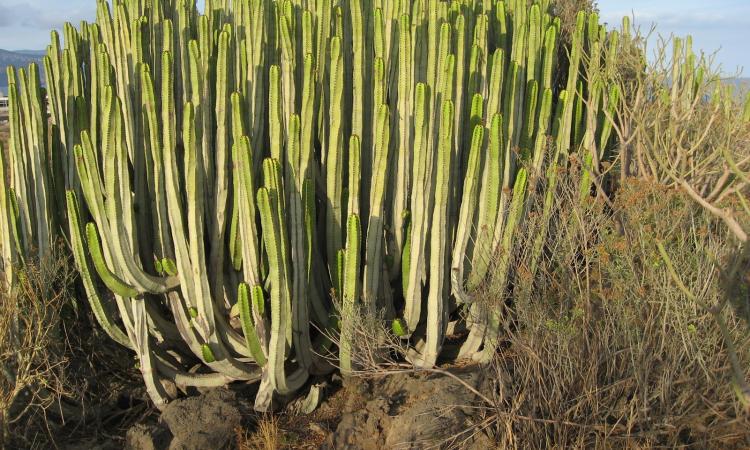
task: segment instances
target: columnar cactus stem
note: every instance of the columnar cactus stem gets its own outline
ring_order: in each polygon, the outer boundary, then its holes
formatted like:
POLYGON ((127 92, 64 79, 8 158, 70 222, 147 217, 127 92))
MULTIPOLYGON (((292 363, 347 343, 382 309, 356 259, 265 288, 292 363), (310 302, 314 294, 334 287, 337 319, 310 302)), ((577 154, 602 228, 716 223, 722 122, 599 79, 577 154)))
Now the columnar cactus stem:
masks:
POLYGON ((254 287, 250 295, 250 289, 246 283, 240 283, 238 290, 238 303, 240 306, 240 315, 243 331, 247 345, 256 363, 262 366, 267 362, 264 352, 254 324, 255 321, 253 308, 256 314, 262 315, 262 311, 257 310, 263 306, 263 294, 261 286, 254 287))
POLYGON ((364 305, 373 314, 377 308, 378 293, 382 271, 384 244, 382 235, 384 223, 385 187, 389 155, 390 125, 390 116, 387 104, 381 104, 378 110, 375 129, 377 130, 373 156, 371 188, 369 206, 370 204, 366 244, 366 249, 363 296, 364 305))
POLYGON ((414 154, 413 183, 411 205, 411 244, 409 270, 409 279, 407 285, 407 290, 404 294, 405 302, 404 319, 409 330, 415 330, 420 320, 423 284, 426 276, 425 259, 426 246, 425 242, 428 235, 429 226, 428 221, 428 201, 431 185, 427 183, 428 173, 431 169, 427 164, 427 128, 426 121, 428 103, 429 89, 425 84, 419 83, 416 87, 415 98, 414 127, 414 154))
MULTIPOLYGON (((326 229, 327 254, 329 261, 335 262, 337 253, 342 247, 342 210, 344 145, 342 124, 343 110, 343 87, 344 75, 343 58, 340 38, 334 36, 331 40, 331 61, 329 94, 330 102, 329 125, 329 140, 326 156, 326 194, 327 198, 326 229)), ((335 270, 330 270, 333 286, 339 286, 340 282, 335 270)))
MULTIPOLYGON (((574 151, 586 167, 580 196, 586 198, 612 148, 612 117, 622 94, 607 83, 616 67, 620 35, 606 32, 597 15, 580 12, 569 48, 559 48, 560 20, 553 17, 550 1, 385 1, 209 0, 201 14, 193 0, 97 1, 97 24, 64 25, 64 45, 55 31, 43 62, 48 88, 42 90, 37 66, 9 71, 10 139, 7 160, 0 161, 0 177, 7 181, 0 193, 0 249, 4 281, 12 287, 28 258, 47 253, 58 235, 66 234, 96 319, 112 338, 137 352, 149 394, 159 406, 169 399, 160 384, 164 377, 182 386, 214 386, 234 380, 261 381, 255 407, 267 411, 275 394, 289 395, 311 376, 331 369, 315 352, 332 352, 327 334, 340 330, 339 360, 344 373, 353 371, 357 314, 390 322, 393 332, 410 344, 409 359, 420 366, 433 366, 441 356, 490 360, 501 337, 502 311, 475 298, 477 290, 487 286, 502 300, 511 287, 522 305, 530 291, 516 285, 511 267, 532 193, 544 195, 539 227, 531 237, 531 273, 535 274, 545 248, 559 170, 574 151), (444 336, 459 327, 469 330, 468 337, 452 350, 443 349, 444 336), (182 359, 202 362, 200 374, 188 373, 175 362, 182 359), (335 322, 337 301, 341 301, 341 324, 335 322), (98 296, 100 283, 113 294, 98 296)), ((693 55, 689 41, 674 50, 687 61, 673 76, 692 93, 704 75, 689 70, 693 55)), ((744 113, 750 121, 750 99, 744 113)))
POLYGON ((2 215, 0 218, 0 262, 2 263, 3 279, 3 288, 10 290, 15 286, 17 275, 16 270, 19 263, 19 244, 17 240, 18 237, 15 228, 17 220, 13 207, 12 190, 5 186, 6 172, 5 174, 7 164, 5 153, 2 143, 0 143, 0 180, 4 180, 0 185, 0 212, 2 215))
POLYGON ((412 138, 412 86, 412 57, 411 52, 412 42, 409 16, 404 14, 401 18, 401 27, 399 43, 398 84, 398 106, 397 110, 398 118, 398 152, 395 161, 396 178, 395 183, 393 209, 391 216, 393 218, 392 227, 394 235, 395 247, 392 251, 394 259, 391 273, 398 273, 401 265, 401 256, 404 246, 405 231, 404 222, 404 214, 408 209, 409 192, 411 185, 411 178, 412 156, 411 152, 412 138))
POLYGON ((440 128, 439 151, 436 159, 435 208, 432 215, 432 222, 430 244, 430 277, 429 286, 426 342, 419 358, 414 358, 414 364, 430 367, 435 366, 443 341, 448 313, 444 300, 447 291, 447 266, 449 242, 448 236, 449 230, 448 224, 450 189, 448 181, 451 171, 451 163, 453 139, 453 104, 449 101, 444 101, 442 108, 440 128))
POLYGON ((454 247, 452 256, 451 275, 452 292, 458 301, 464 303, 469 303, 470 299, 464 288, 464 266, 466 262, 468 245, 471 237, 471 230, 476 212, 476 205, 479 198, 479 174, 482 157, 481 153, 484 142, 484 127, 477 123, 473 133, 461 203, 454 247))
POLYGON ((278 213, 279 199, 275 190, 263 187, 258 190, 257 198, 264 232, 264 242, 269 260, 271 281, 271 335, 268 354, 269 378, 274 389, 283 395, 297 389, 306 381, 308 374, 305 370, 297 370, 291 376, 287 376, 285 367, 287 338, 286 329, 291 327, 291 318, 287 309, 288 296, 287 283, 287 268, 283 258, 282 237, 278 213))
POLYGON ((121 331, 113 321, 111 312, 107 310, 106 304, 102 302, 92 278, 87 257, 84 248, 79 217, 77 200, 74 192, 68 191, 66 195, 68 212, 68 217, 70 228, 71 246, 78 271, 81 276, 88 300, 94 314, 99 324, 104 330, 113 340, 126 347, 131 347, 129 339, 126 334, 121 331))
POLYGON ((353 329, 352 316, 357 313, 356 309, 360 294, 360 274, 361 230, 359 218, 356 214, 351 214, 347 223, 347 237, 344 267, 344 283, 341 314, 342 325, 339 348, 339 359, 342 372, 349 374, 352 370, 352 337, 353 329))
POLYGON ((472 265, 472 269, 468 282, 468 290, 475 290, 483 279, 489 266, 491 255, 491 250, 490 246, 495 227, 496 218, 499 211, 499 201, 502 182, 502 161, 503 131, 502 118, 499 114, 495 114, 492 119, 489 134, 488 150, 484 164, 484 170, 482 178, 482 188, 480 192, 478 216, 477 235, 472 265))

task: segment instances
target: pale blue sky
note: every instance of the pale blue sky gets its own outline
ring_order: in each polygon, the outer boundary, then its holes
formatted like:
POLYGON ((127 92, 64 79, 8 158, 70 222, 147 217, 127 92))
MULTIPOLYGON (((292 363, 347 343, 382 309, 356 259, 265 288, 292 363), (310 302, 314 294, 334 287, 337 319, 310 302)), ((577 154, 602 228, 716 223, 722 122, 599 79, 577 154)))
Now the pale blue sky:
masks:
POLYGON ((681 36, 689 34, 693 36, 695 48, 711 53, 717 51, 716 62, 721 64, 725 73, 730 74, 744 67, 743 76, 750 77, 750 0, 598 0, 603 20, 619 26, 622 16, 629 15, 635 18, 635 22, 644 33, 649 31, 652 24, 657 23, 656 31, 665 37, 672 33, 681 36))
POLYGON ((23 49, 40 50, 45 49, 49 42, 49 31, 53 28, 60 29, 64 22, 68 21, 77 24, 81 19, 93 20, 95 16, 96 0, 0 0, 0 48, 10 50, 19 50, 23 49))
MULTIPOLYGON (((711 52, 721 48, 717 58, 727 72, 733 72, 737 67, 746 66, 745 76, 750 76, 750 4, 750 0, 598 0, 603 19, 612 24, 619 24, 622 15, 635 15, 636 23, 641 24, 644 30, 649 28, 651 23, 657 22, 659 32, 666 35, 673 33, 680 35, 693 34, 696 47, 711 52)), ((48 30, 54 27, 59 28, 65 20, 76 23, 82 19, 93 20, 95 8, 95 0, 0 0, 0 48, 15 50, 22 49, 44 49, 49 41, 48 30)))

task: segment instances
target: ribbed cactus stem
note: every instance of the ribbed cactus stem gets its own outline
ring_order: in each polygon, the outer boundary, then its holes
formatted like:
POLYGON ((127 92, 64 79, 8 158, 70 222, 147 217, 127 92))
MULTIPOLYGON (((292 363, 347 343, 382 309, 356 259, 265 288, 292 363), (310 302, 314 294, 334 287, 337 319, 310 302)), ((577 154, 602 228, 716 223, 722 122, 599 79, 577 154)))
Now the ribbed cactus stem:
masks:
POLYGON ((81 225, 79 220, 78 203, 74 191, 67 191, 66 196, 71 243, 74 259, 85 289, 90 306, 98 323, 111 338, 120 344, 126 347, 131 347, 132 345, 127 335, 120 330, 115 323, 113 314, 102 301, 97 291, 92 277, 88 260, 86 254, 81 231, 81 225))
POLYGON ((287 306, 289 292, 287 288, 287 269, 284 259, 284 249, 281 244, 282 238, 278 215, 279 201, 277 192, 266 187, 258 189, 257 198, 262 222, 264 241, 270 265, 271 287, 270 303, 271 307, 271 324, 269 348, 268 352, 269 376, 272 387, 283 395, 299 388, 307 378, 307 372, 300 370, 294 372, 291 376, 287 376, 285 367, 287 338, 287 329, 291 330, 291 320, 287 306))
POLYGON ((353 368, 352 363, 353 328, 354 322, 353 315, 357 313, 356 307, 359 301, 360 291, 361 228, 359 217, 355 214, 351 214, 347 222, 347 231, 346 248, 344 260, 344 279, 341 315, 343 323, 340 336, 339 351, 340 368, 345 374, 351 372, 353 368))
POLYGON ((436 162, 435 205, 432 216, 432 223, 430 243, 430 265, 429 270, 430 276, 429 285, 426 342, 419 358, 414 361, 417 365, 430 367, 435 365, 442 346, 448 314, 444 299, 449 290, 447 280, 448 273, 447 269, 449 234, 448 217, 449 213, 448 204, 450 189, 448 181, 451 171, 451 162, 453 139, 453 104, 449 101, 445 101, 442 107, 440 123, 440 135, 439 146, 436 162))
POLYGON ((266 364, 266 356, 263 351, 254 323, 253 308, 262 316, 262 311, 259 306, 263 304, 263 294, 261 286, 256 286, 250 295, 250 288, 246 283, 240 283, 238 290, 238 303, 240 306, 240 318, 244 336, 249 350, 256 363, 262 366, 266 364))
POLYGON ((3 145, 0 142, 0 180, 4 180, 0 185, 0 262, 2 263, 3 279, 4 285, 6 289, 12 289, 15 285, 17 275, 16 272, 18 262, 18 247, 17 236, 14 230, 16 219, 11 200, 12 190, 8 189, 5 183, 7 162, 3 145))
MULTIPOLYGON (((342 223, 343 166, 344 156, 343 151, 344 145, 342 124, 343 108, 343 88, 344 76, 343 57, 341 47, 341 40, 335 36, 331 41, 331 69, 329 92, 330 101, 329 140, 326 156, 326 194, 327 198, 326 229, 327 253, 329 261, 336 261, 336 254, 342 248, 343 240, 342 223)), ((331 270, 333 286, 341 285, 335 270, 331 270)))
POLYGON ((419 83, 416 87, 415 97, 414 130, 414 152, 413 183, 411 203, 411 244, 409 270, 409 279, 407 285, 407 290, 404 294, 405 302, 404 319, 409 330, 415 330, 420 320, 422 297, 422 289, 426 275, 425 259, 426 243, 429 228, 428 217, 428 203, 430 184, 428 184, 428 171, 432 171, 427 162, 427 131, 426 118, 429 99, 429 89, 425 84, 419 83))
POLYGON ((477 124, 474 129, 469 154, 462 200, 452 257, 451 270, 451 277, 452 293, 459 302, 470 303, 469 294, 465 292, 464 267, 467 262, 467 248, 469 244, 479 196, 479 173, 482 160, 481 153, 484 142, 484 128, 481 124, 477 124))
POLYGON ((86 233, 89 251, 95 266, 97 272, 99 276, 108 288, 116 294, 125 297, 138 297, 141 293, 135 288, 122 280, 109 270, 105 262, 95 225, 89 222, 86 227, 86 233))
MULTIPOLYGON (((539 226, 531 235, 531 275, 535 275, 546 248, 559 174, 574 151, 587 168, 579 191, 587 199, 601 166, 615 148, 612 120, 624 95, 612 84, 622 44, 631 38, 628 21, 621 33, 606 31, 596 14, 578 13, 570 46, 561 47, 561 26, 550 0, 468 1, 208 1, 200 11, 193 0, 97 2, 96 24, 65 25, 62 33, 53 32, 43 63, 47 90, 43 90, 38 65, 8 71, 10 136, 6 160, 0 161, 0 247, 4 280, 12 286, 27 259, 48 253, 56 238, 68 240, 96 319, 112 338, 136 351, 149 394, 160 407, 168 400, 162 377, 184 386, 215 386, 234 380, 260 381, 255 407, 268 411, 275 394, 287 395, 332 366, 315 354, 335 352, 331 336, 339 330, 341 370, 351 373, 358 358, 355 327, 360 319, 385 320, 409 348, 409 360, 430 367, 444 357, 491 359, 501 337, 502 310, 474 298, 477 290, 488 288, 501 300, 511 286, 521 306, 532 291, 516 284, 511 268, 531 193, 543 195, 539 226), (469 334, 456 348, 443 349, 445 334, 464 328, 469 334), (199 360, 204 367, 191 374, 176 361, 199 360), (98 295, 97 287, 106 288, 112 295, 98 295), (341 324, 335 323, 340 300, 341 324)), ((695 100, 706 74, 692 70, 696 57, 689 39, 674 47, 682 61, 666 94, 684 102, 695 100)), ((720 108, 727 91, 719 88, 713 100, 720 108)), ((750 98, 742 113, 750 121, 750 98)))
POLYGON ((491 243, 494 233, 496 218, 498 214, 500 194, 502 183, 501 169, 502 165, 502 148, 504 144, 502 118, 498 113, 492 119, 489 134, 489 141, 482 178, 482 187, 480 191, 476 240, 472 263, 472 269, 467 286, 470 291, 476 289, 484 278, 490 263, 491 253, 491 243))
POLYGON ((376 123, 376 139, 374 149, 372 167, 372 176, 369 206, 370 204, 364 265, 365 269, 363 285, 363 299, 365 307, 372 313, 377 309, 378 294, 383 267, 384 245, 382 234, 383 233, 386 180, 389 155, 390 139, 390 116, 388 106, 384 104, 378 108, 376 123))

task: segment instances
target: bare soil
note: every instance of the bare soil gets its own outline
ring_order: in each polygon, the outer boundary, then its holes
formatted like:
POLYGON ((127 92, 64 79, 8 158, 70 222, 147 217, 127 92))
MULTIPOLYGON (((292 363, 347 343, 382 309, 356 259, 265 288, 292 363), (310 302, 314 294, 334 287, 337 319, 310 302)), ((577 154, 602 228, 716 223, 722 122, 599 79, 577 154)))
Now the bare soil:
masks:
MULTIPOLYGON (((182 449, 186 450, 279 448, 300 449, 380 449, 384 448, 419 449, 428 447, 449 448, 488 448, 492 446, 488 438, 471 426, 476 422, 475 395, 461 382, 451 377, 435 374, 403 372, 368 379, 356 378, 342 379, 336 375, 311 382, 324 386, 325 399, 313 413, 306 415, 292 412, 294 401, 272 416, 259 414, 252 410, 252 386, 233 386, 174 401, 158 416, 148 417, 128 430, 124 448, 132 450, 182 449), (272 433, 266 428, 272 423, 272 433)), ((491 384, 479 368, 456 369, 455 374, 466 384, 480 391, 489 391, 491 384)), ((100 444, 97 448, 109 448, 100 444)))
POLYGON ((461 381, 441 374, 415 373, 404 373, 382 376, 376 379, 347 383, 348 395, 342 409, 342 414, 335 430, 327 438, 322 448, 331 449, 373 449, 391 448, 406 449, 439 448, 483 449, 491 446, 490 440, 473 426, 478 420, 475 395, 467 386, 486 394, 491 388, 491 381, 478 366, 471 366, 453 372, 461 381))

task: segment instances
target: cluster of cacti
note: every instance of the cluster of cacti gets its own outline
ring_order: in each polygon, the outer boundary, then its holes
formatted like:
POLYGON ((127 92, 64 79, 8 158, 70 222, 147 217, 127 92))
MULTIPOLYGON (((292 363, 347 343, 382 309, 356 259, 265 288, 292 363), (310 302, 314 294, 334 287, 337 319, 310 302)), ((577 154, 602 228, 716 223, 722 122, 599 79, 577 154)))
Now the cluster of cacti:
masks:
MULTIPOLYGON (((491 272, 501 295, 512 274, 511 255, 515 232, 525 219, 528 192, 554 183, 558 164, 567 164, 568 154, 579 149, 586 174, 580 192, 587 197, 610 138, 606 109, 618 100, 599 72, 611 66, 617 44, 617 32, 607 35, 596 14, 580 13, 570 46, 560 45, 560 21, 553 16, 549 0, 399 0, 206 0, 202 15, 190 0, 98 0, 97 23, 66 26, 63 49, 55 32, 45 60, 47 105, 36 66, 10 73, 11 140, 8 190, 1 196, 4 268, 9 282, 26 254, 46 251, 55 232, 67 235, 94 315, 112 338, 136 351, 148 389, 157 406, 168 401, 165 379, 181 387, 222 385, 233 380, 261 380, 256 407, 267 408, 274 392, 285 395, 301 387, 310 375, 330 370, 331 335, 339 333, 340 368, 352 371, 351 314, 367 314, 385 321, 410 345, 409 360, 419 366, 434 366, 440 356, 486 360, 496 352, 502 320, 501 311, 472 295, 491 272), (466 338, 448 348, 445 335, 464 329, 466 338)), ((546 235, 544 227, 536 232, 535 257, 541 256, 546 235)))

